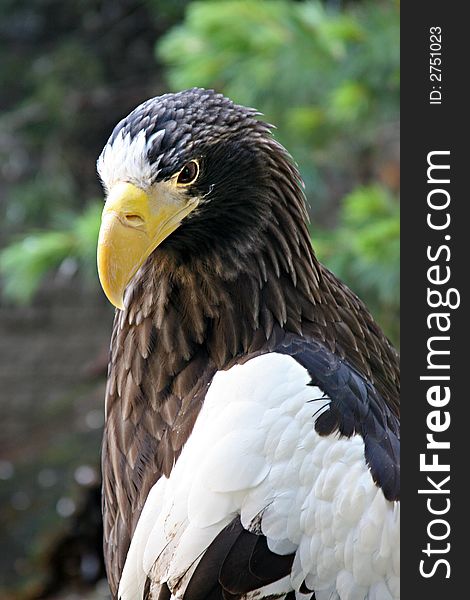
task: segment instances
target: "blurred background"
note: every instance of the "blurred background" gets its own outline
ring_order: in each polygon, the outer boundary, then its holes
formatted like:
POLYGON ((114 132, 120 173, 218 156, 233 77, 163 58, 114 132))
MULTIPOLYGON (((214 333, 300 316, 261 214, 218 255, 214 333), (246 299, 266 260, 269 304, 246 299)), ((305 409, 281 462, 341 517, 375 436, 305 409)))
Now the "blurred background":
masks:
POLYGON ((195 86, 216 88, 237 102, 258 108, 277 128, 275 135, 298 161, 310 206, 312 240, 318 256, 363 298, 392 341, 399 346, 399 104, 399 3, 395 1, 183 0, 1 0, 0 7, 0 595, 1 599, 104 599, 108 597, 101 555, 99 460, 107 354, 113 313, 98 286, 95 262, 96 241, 103 199, 94 164, 114 125, 136 105, 151 96, 195 86))

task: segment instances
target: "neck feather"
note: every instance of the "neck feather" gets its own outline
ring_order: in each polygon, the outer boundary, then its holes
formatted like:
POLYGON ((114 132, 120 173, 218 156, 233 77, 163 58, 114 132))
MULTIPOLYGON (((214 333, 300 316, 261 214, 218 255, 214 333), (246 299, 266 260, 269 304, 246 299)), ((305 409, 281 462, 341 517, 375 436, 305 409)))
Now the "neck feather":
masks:
POLYGON ((251 251, 242 254, 235 248, 201 258, 197 256, 182 260, 179 254, 169 249, 157 249, 140 271, 126 293, 124 310, 118 316, 120 336, 126 335, 125 343, 112 344, 118 353, 121 346, 139 347, 147 376, 139 382, 145 396, 158 405, 175 390, 182 396, 193 394, 197 369, 217 370, 227 368, 236 359, 274 348, 283 334, 292 333, 322 341, 329 349, 348 361, 375 384, 398 412, 398 362, 396 353, 360 300, 343 284, 318 262, 313 252, 307 227, 304 199, 294 167, 286 160, 278 171, 278 180, 273 179, 270 217, 251 251))

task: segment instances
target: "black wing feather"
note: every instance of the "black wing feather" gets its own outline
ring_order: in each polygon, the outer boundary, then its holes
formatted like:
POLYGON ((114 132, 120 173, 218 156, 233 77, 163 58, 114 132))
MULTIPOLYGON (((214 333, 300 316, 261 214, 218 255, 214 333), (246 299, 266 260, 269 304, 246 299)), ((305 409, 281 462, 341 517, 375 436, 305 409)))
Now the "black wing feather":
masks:
POLYGON ((347 437, 357 433, 363 437, 365 446, 365 457, 375 483, 380 486, 386 498, 391 501, 400 499, 400 449, 399 420, 386 401, 372 384, 345 360, 340 358, 319 342, 298 336, 288 335, 274 351, 290 355, 309 371, 313 384, 318 386, 331 400, 329 410, 323 412, 316 421, 315 430, 321 435, 328 435, 336 431, 347 437))
POLYGON ((219 582, 219 574, 226 557, 232 547, 243 530, 241 523, 239 518, 235 519, 220 532, 205 552, 194 572, 184 594, 185 600, 204 600, 221 589, 219 582))
POLYGON ((222 598, 227 599, 238 598, 247 593, 256 590, 285 577, 290 573, 295 554, 291 554, 283 556, 276 554, 269 550, 266 539, 263 535, 250 532, 244 529, 238 516, 219 533, 203 555, 186 589, 184 596, 184 600, 201 600, 222 598))

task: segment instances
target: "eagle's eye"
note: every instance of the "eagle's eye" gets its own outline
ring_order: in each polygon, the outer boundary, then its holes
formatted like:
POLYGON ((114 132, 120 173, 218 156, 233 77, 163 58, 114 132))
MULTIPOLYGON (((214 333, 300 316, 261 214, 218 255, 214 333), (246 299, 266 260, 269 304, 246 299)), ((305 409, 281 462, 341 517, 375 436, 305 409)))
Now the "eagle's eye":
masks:
POLYGON ((188 185, 192 183, 197 179, 199 172, 199 166, 196 161, 192 160, 187 163, 179 173, 177 177, 177 185, 188 185))

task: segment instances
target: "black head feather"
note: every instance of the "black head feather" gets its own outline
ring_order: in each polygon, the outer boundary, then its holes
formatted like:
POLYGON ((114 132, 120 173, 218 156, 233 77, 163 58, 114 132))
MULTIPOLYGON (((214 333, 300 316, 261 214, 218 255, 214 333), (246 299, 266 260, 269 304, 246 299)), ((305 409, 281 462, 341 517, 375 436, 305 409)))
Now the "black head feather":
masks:
POLYGON ((194 88, 173 94, 167 94, 147 100, 136 108, 126 117, 117 124, 110 137, 108 144, 112 145, 119 135, 124 136, 129 135, 131 140, 143 131, 148 144, 147 155, 149 163, 158 167, 157 180, 168 178, 190 159, 205 154, 208 147, 226 137, 243 139, 247 136, 251 138, 264 134, 269 131, 269 126, 256 119, 257 112, 253 109, 238 105, 215 91, 198 88, 194 88))

